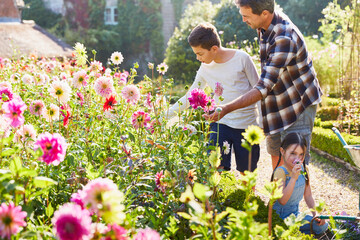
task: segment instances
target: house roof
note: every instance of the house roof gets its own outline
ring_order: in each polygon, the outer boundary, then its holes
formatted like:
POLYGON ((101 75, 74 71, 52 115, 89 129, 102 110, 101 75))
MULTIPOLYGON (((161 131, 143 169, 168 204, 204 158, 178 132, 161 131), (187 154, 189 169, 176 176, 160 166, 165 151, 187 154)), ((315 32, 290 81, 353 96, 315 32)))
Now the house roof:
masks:
POLYGON ((24 7, 24 4, 22 0, 21 1, 17 0, 18 1, 10 0, 1 0, 0 3, 0 22, 20 22, 21 18, 18 7, 24 7))
POLYGON ((5 57, 10 58, 16 56, 22 55, 35 54, 40 57, 70 57, 72 53, 72 47, 65 43, 37 25, 32 21, 24 21, 24 23, 10 22, 4 23, 0 22, 0 57, 5 57))

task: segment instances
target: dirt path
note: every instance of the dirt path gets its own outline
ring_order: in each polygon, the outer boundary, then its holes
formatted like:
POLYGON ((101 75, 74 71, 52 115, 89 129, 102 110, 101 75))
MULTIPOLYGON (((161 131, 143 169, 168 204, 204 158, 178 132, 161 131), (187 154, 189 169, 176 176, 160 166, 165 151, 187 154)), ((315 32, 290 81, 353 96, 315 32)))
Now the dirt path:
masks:
MULTIPOLYGON (((312 153, 312 158, 309 167, 310 184, 312 188, 312 192, 315 202, 324 201, 328 208, 328 213, 333 213, 337 211, 344 211, 350 215, 356 215, 359 211, 359 198, 360 180, 360 176, 348 170, 343 166, 324 159, 312 153)), ((258 165, 258 176, 256 190, 257 188, 256 194, 258 195, 266 202, 269 200, 257 190, 264 188, 264 184, 270 179, 272 171, 271 160, 270 156, 266 150, 265 141, 261 145, 261 153, 258 165)), ((301 211, 307 211, 308 209, 304 200, 300 202, 301 211)))

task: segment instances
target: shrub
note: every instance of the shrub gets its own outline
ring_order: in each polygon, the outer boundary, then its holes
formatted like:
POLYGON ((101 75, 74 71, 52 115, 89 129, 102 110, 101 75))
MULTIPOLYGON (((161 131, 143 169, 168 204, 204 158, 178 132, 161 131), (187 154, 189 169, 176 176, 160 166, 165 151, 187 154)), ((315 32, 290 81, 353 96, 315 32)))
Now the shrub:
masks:
POLYGON ((193 28, 198 24, 202 22, 212 22, 213 17, 216 13, 217 5, 213 5, 209 0, 201 1, 197 0, 193 5, 189 5, 185 11, 179 24, 179 28, 175 28, 174 32, 168 43, 168 47, 165 54, 165 62, 170 67, 166 75, 175 79, 175 83, 184 82, 189 83, 193 82, 196 72, 200 65, 200 62, 196 60, 196 57, 188 43, 187 38, 193 28))
MULTIPOLYGON (((312 138, 311 145, 315 147, 332 155, 342 159, 347 162, 352 163, 350 164, 355 165, 348 154, 346 150, 338 138, 332 130, 319 127, 314 127, 312 134, 312 138)), ((360 144, 360 137, 342 133, 342 135, 347 144, 351 145, 355 145, 360 144)))
MULTIPOLYGON (((228 177, 230 175, 226 175, 227 177, 222 177, 221 181, 218 187, 223 190, 218 193, 217 199, 218 203, 223 203, 224 210, 227 207, 231 207, 238 210, 244 210, 245 192, 239 189, 238 186, 242 184, 240 180, 238 180, 234 177, 228 177)), ((261 199, 261 198, 257 196, 253 196, 253 198, 249 201, 256 200, 259 206, 257 215, 254 216, 254 219, 258 222, 263 223, 267 223, 268 219, 268 208, 265 204, 261 199)), ((287 228, 284 222, 274 210, 273 215, 273 226, 278 225, 287 228)))
POLYGON ((333 106, 331 107, 324 107, 317 110, 316 116, 319 118, 323 121, 333 120, 337 120, 337 119, 339 115, 339 107, 333 106))

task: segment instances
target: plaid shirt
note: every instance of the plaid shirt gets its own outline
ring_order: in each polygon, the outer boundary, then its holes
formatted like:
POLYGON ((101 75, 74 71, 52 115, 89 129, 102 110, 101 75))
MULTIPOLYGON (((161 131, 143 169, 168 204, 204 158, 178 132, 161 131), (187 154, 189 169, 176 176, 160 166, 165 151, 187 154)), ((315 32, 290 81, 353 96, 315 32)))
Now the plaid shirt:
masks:
POLYGON ((260 45, 261 74, 260 79, 255 87, 261 92, 262 96, 261 106, 262 110, 264 130, 265 134, 274 134, 286 129, 292 125, 297 119, 300 114, 309 106, 321 102, 321 98, 322 92, 318 81, 302 35, 298 29, 288 18, 285 14, 275 12, 272 22, 267 30, 258 30, 260 45))

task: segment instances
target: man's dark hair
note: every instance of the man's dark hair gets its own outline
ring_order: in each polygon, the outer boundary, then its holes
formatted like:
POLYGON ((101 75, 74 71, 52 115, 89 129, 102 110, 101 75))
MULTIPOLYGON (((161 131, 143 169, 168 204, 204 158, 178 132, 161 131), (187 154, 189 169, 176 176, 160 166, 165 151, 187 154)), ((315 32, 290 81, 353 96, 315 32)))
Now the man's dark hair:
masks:
POLYGON ((220 47, 220 38, 215 27, 212 24, 208 23, 202 23, 200 24, 199 24, 193 29, 188 37, 188 43, 193 47, 199 47, 199 46, 205 49, 210 50, 212 46, 216 46, 220 47))
POLYGON ((258 15, 259 15, 265 10, 270 11, 268 12, 273 13, 274 11, 275 0, 235 0, 236 5, 239 7, 249 7, 252 9, 252 13, 258 15))

